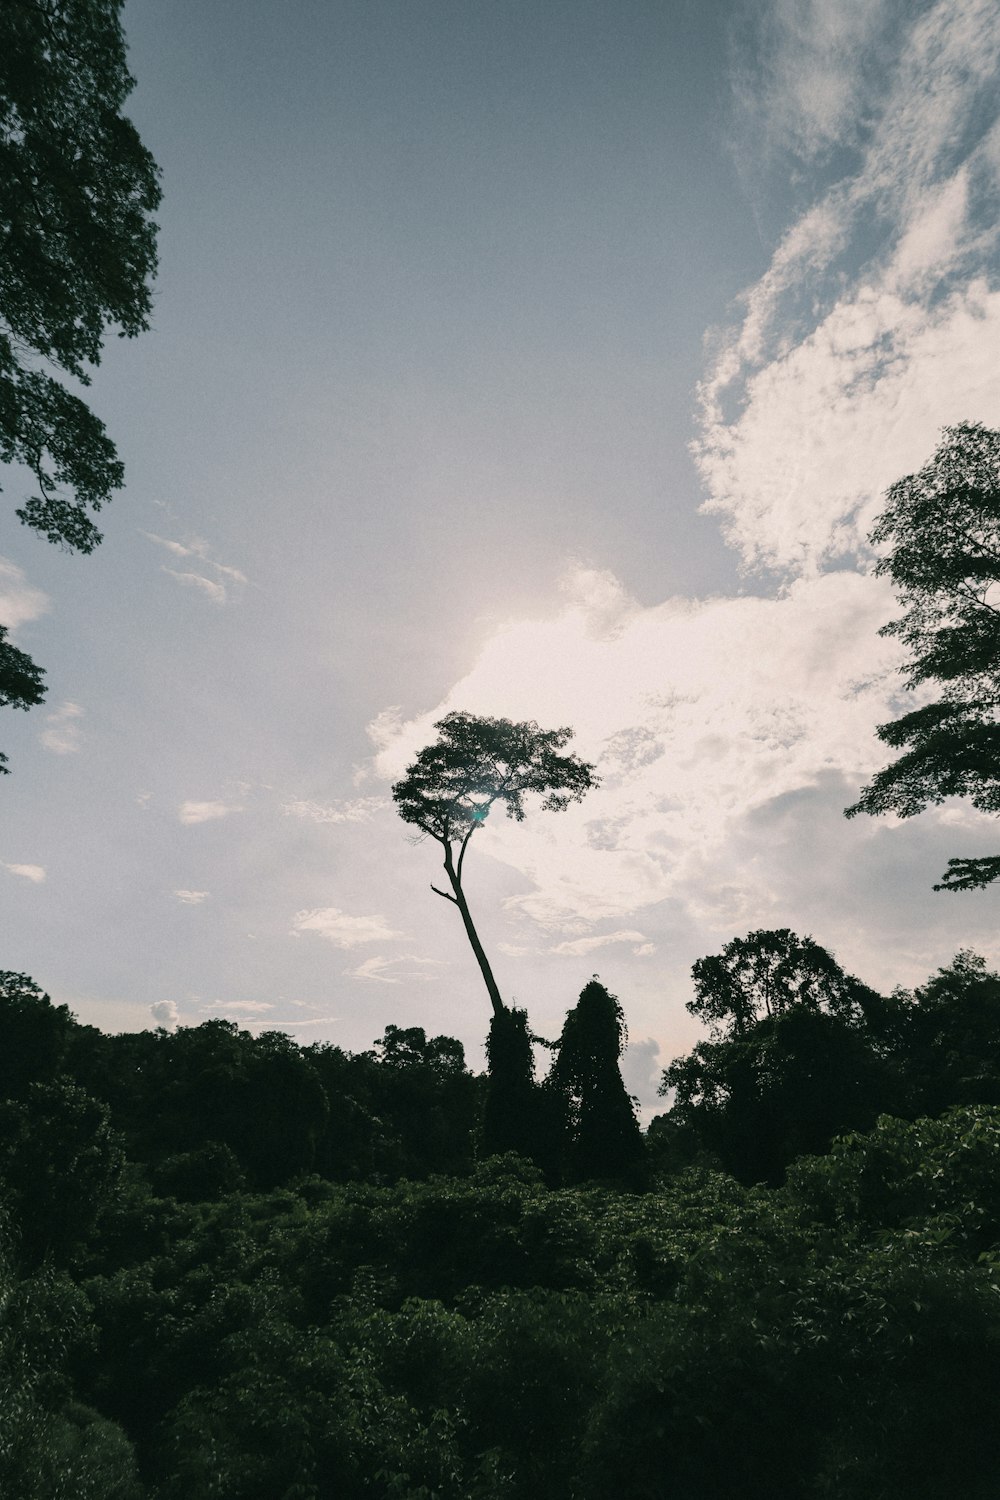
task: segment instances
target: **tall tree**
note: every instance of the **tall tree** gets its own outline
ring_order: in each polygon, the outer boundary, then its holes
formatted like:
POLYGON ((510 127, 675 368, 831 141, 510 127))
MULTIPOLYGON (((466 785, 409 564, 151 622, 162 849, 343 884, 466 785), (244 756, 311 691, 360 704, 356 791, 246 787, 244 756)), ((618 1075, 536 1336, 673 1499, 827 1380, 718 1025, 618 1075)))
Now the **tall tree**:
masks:
POLYGON ((557 1097, 561 1107, 563 1146, 568 1175, 573 1179, 618 1178, 635 1173, 643 1157, 643 1144, 634 1108, 621 1076, 619 1060, 628 1036, 621 1004, 595 977, 585 987, 566 1018, 545 1088, 557 1097))
MULTIPOLYGON (((882 634, 899 638, 910 653, 904 670, 908 690, 935 683, 941 692, 938 699, 877 728, 880 740, 901 753, 893 763, 877 773, 845 815, 893 813, 908 818, 952 796, 965 797, 981 812, 1000 813, 1000 537, 1000 431, 966 422, 943 430, 943 440, 929 463, 917 473, 903 478, 887 490, 886 506, 870 534, 871 544, 891 549, 876 564, 875 573, 891 578, 907 613, 883 627, 882 634)), ((937 889, 960 890, 986 886, 1000 877, 1000 855, 951 859, 937 889)))
MULTIPOLYGON (((120 19, 123 0, 5 0, 0 10, 0 463, 21 464, 32 473, 36 489, 15 512, 24 524, 64 549, 89 553, 102 540, 92 518, 123 484, 123 466, 103 424, 82 399, 49 373, 55 368, 87 386, 108 328, 130 338, 148 327, 156 259, 156 226, 152 218, 160 199, 157 167, 121 108, 133 86, 120 19)), ((22 708, 42 698, 38 669, 24 658, 34 694, 16 700, 22 708)))
POLYGON ((756 930, 725 945, 719 954, 699 959, 692 967, 695 995, 685 1008, 711 1026, 714 1037, 744 1035, 763 1017, 781 1014, 794 1006, 823 1010, 849 1019, 879 1009, 880 996, 842 969, 830 953, 810 937, 802 938, 788 929, 756 930))
POLYGON ((579 800, 598 782, 593 767, 574 756, 560 753, 573 734, 570 728, 543 731, 534 721, 516 722, 454 710, 433 726, 440 732, 437 741, 421 750, 403 778, 391 788, 401 818, 440 844, 450 892, 431 885, 435 893, 457 906, 486 985, 495 1016, 506 1009, 471 915, 462 882, 465 855, 472 835, 484 823, 494 804, 501 803, 510 819, 524 821, 526 795, 539 794, 544 810, 558 811, 579 800))

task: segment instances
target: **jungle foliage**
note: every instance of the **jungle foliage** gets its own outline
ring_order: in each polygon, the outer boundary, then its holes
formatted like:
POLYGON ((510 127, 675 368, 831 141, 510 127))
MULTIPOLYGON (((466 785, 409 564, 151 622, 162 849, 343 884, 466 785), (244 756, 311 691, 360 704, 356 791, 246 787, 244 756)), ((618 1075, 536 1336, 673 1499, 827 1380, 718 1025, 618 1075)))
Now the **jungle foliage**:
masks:
POLYGON ((0 1238, 0 1492, 40 1499, 136 1500, 535 1497, 715 1500, 719 1496, 937 1500, 944 1493, 993 1500, 1000 1443, 1000 977, 967 952, 919 989, 883 998, 852 981, 818 945, 783 930, 748 934, 696 968, 695 1009, 711 1001, 713 1036, 666 1071, 672 1107, 640 1138, 617 1066, 625 1025, 620 1003, 595 979, 569 1013, 546 1079, 534 1080, 526 1020, 494 1039, 520 1080, 521 1151, 500 1153, 484 1132, 491 1080, 470 1073, 457 1040, 396 1026, 360 1055, 214 1021, 182 1029, 110 1036, 78 1023, 24 975, 0 975, 0 1178, 5 1206, 0 1238), (749 991, 728 1011, 721 997, 738 975, 749 991))

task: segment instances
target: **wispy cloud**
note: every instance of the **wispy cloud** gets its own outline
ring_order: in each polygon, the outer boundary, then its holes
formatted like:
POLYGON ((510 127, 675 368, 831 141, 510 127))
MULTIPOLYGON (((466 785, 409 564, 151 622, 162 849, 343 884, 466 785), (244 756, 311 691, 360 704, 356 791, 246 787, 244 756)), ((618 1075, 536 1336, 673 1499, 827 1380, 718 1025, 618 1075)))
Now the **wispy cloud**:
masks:
POLYGON ((82 739, 79 721, 85 712, 79 704, 66 701, 55 711, 46 715, 46 722, 48 726, 39 737, 43 746, 54 753, 62 755, 74 754, 80 752, 82 745, 82 739))
POLYGON ((178 811, 179 822, 186 825, 195 825, 237 814, 244 810, 242 806, 216 800, 212 801, 186 801, 181 804, 178 811))
POLYGON ((293 919, 292 934, 314 933, 339 948, 348 949, 370 943, 389 941, 401 938, 404 934, 391 930, 383 916, 377 914, 361 916, 354 916, 333 907, 299 911, 293 919))
POLYGON ((184 586, 193 588, 206 594, 214 603, 221 605, 225 603, 227 598, 227 592, 224 584, 192 572, 180 572, 164 565, 162 571, 166 572, 184 586))
POLYGON ((202 891, 185 889, 178 889, 173 892, 174 897, 183 904, 196 905, 203 903, 209 897, 210 893, 206 891, 202 891))
POLYGON ((623 943, 645 945, 648 950, 652 952, 651 946, 645 943, 645 935, 637 931, 626 929, 607 934, 581 938, 561 942, 552 947, 550 951, 558 955, 583 956, 605 947, 623 943))
POLYGON ((43 866, 30 864, 6 863, 4 868, 12 874, 26 879, 36 884, 44 882, 46 878, 46 872, 43 866))
POLYGON ((377 796, 342 800, 327 805, 307 800, 293 800, 282 805, 281 810, 284 814, 313 822, 334 824, 367 822, 378 812, 392 805, 388 798, 377 796))
POLYGON ((424 970, 447 967, 443 961, 422 958, 410 955, 393 958, 377 956, 365 960, 356 968, 344 971, 351 977, 391 984, 419 982, 429 982, 434 976, 424 970))
POLYGON ((192 558, 215 572, 215 577, 206 576, 204 572, 189 570, 183 571, 164 565, 162 570, 184 586, 198 590, 218 605, 224 605, 231 595, 227 585, 241 587, 247 585, 248 579, 243 571, 233 566, 216 561, 210 555, 211 548, 208 542, 199 537, 189 537, 183 542, 143 530, 140 534, 148 540, 178 558, 192 558))
POLYGON ((29 585, 22 569, 7 558, 0 556, 0 623, 12 631, 44 614, 49 609, 49 599, 43 591, 29 585))
POLYGON ((221 1011, 252 1015, 267 1014, 275 1009, 275 1003, 251 1000, 238 1000, 236 1001, 216 1001, 210 1002, 202 1008, 206 1010, 221 1011))

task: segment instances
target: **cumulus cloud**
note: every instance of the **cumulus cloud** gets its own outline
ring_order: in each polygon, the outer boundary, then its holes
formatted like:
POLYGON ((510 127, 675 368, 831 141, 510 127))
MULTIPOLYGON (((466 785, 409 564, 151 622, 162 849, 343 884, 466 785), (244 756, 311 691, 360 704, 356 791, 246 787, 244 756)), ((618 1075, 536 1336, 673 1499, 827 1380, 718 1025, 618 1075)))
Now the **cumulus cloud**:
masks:
POLYGON ((242 806, 230 804, 220 801, 184 801, 178 811, 179 822, 186 825, 195 825, 243 812, 242 806))
POLYGON ((404 934, 392 930, 381 915, 354 916, 333 907, 299 911, 293 919, 292 934, 314 933, 340 948, 349 949, 369 943, 382 942, 401 938, 404 934))
MULTIPOLYGON (((995 81, 1000 60, 1000 12, 992 0, 942 0, 924 8, 833 7, 782 0, 761 12, 782 40, 775 54, 787 62, 812 46, 837 85, 817 92, 811 124, 802 124, 803 139, 837 136, 846 112, 867 122, 855 170, 834 183, 789 225, 764 276, 741 297, 736 325, 721 339, 701 392, 701 435, 695 451, 713 511, 748 564, 804 573, 860 548, 887 484, 927 461, 942 425, 964 419, 995 422, 1000 405, 1000 298, 996 276, 996 198, 1000 188, 1000 129, 995 81), (863 34, 886 26, 891 66, 866 67, 863 34)), ((760 98, 782 130, 790 117, 812 109, 813 86, 798 92, 795 67, 780 64, 760 98)))
MULTIPOLYGON (((492 818, 477 835, 478 848, 522 873, 532 889, 506 898, 506 910, 565 937, 556 950, 579 955, 609 942, 593 925, 633 914, 669 899, 690 905, 707 880, 718 895, 719 867, 744 820, 756 810, 832 771, 852 788, 882 760, 874 726, 892 716, 898 699, 897 646, 876 634, 892 608, 885 583, 847 570, 796 582, 781 599, 672 600, 644 609, 622 595, 617 616, 608 613, 606 586, 595 590, 592 574, 578 574, 562 612, 550 620, 509 623, 488 641, 471 673, 436 708, 383 737, 375 767, 389 780, 433 734, 432 723, 453 708, 576 727, 574 749, 597 765, 602 787, 558 817, 539 813, 520 824, 492 818)), ((645 946, 644 933, 623 925, 610 938, 645 946)), ((739 904, 733 891, 725 897, 728 910, 739 904)))
POLYGON ((172 1001, 157 1001, 150 1006, 150 1012, 157 1026, 170 1030, 175 1029, 179 1022, 179 1015, 176 1003, 172 1001))
POLYGON ((376 796, 340 800, 330 804, 323 804, 308 800, 295 800, 282 804, 281 811, 286 815, 313 822, 334 824, 367 822, 379 811, 391 805, 388 798, 376 796))
POLYGON ((66 701, 55 711, 46 715, 47 728, 39 736, 42 745, 54 753, 62 755, 78 753, 81 749, 81 729, 78 721, 84 714, 83 708, 74 702, 66 701))
POLYGON ((173 893, 176 899, 183 904, 194 905, 200 904, 208 898, 210 893, 206 891, 201 891, 185 889, 176 889, 173 893))
POLYGON ((7 558, 0 556, 0 623, 12 631, 21 625, 37 618, 49 609, 49 601, 44 592, 29 585, 23 570, 7 558))
POLYGON ((12 874, 26 879, 34 883, 42 883, 46 878, 46 872, 43 866, 28 864, 6 863, 4 867, 12 874))

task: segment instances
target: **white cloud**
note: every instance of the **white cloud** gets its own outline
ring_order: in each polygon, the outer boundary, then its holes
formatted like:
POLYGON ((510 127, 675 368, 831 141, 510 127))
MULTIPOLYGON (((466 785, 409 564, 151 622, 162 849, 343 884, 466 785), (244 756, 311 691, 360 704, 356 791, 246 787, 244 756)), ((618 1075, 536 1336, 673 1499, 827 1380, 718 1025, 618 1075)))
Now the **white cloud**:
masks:
POLYGON ((192 546, 183 544, 177 541, 165 538, 147 531, 140 531, 141 535, 178 557, 195 556, 203 556, 204 546, 192 546))
POLYGON ((425 968, 437 968, 448 967, 443 962, 409 955, 395 958, 377 956, 364 960, 358 967, 344 971, 351 977, 393 984, 431 981, 433 975, 420 971, 425 968))
POLYGON ((202 903, 209 897, 210 892, 185 889, 176 889, 173 893, 176 899, 184 904, 195 905, 202 903))
POLYGON ((233 567, 220 564, 210 560, 210 565, 219 573, 233 582, 244 585, 248 583, 246 575, 241 571, 233 567))
POLYGON ((62 755, 79 753, 81 746, 81 731, 78 721, 84 714, 83 708, 78 704, 66 701, 56 710, 46 716, 46 722, 49 727, 43 731, 39 737, 43 746, 54 753, 62 755))
POLYGON ((369 943, 394 940, 405 935, 389 928, 384 917, 376 914, 365 916, 353 916, 333 907, 300 911, 293 919, 293 934, 315 933, 340 948, 349 949, 369 943))
POLYGON ((23 570, 7 558, 0 556, 0 623, 10 631, 41 616, 49 609, 49 601, 44 592, 28 584, 23 570))
POLYGON ((12 874, 26 879, 34 883, 42 883, 46 878, 46 872, 43 866, 28 864, 6 863, 4 867, 12 874))
MULTIPOLYGON (((140 534, 178 558, 195 558, 214 570, 222 579, 239 586, 247 585, 248 579, 240 569, 216 561, 209 556, 210 544, 202 538, 191 537, 184 543, 142 530, 140 534)), ((179 571, 164 565, 162 571, 166 572, 184 586, 200 590, 217 604, 222 605, 227 601, 228 593, 225 582, 208 577, 202 573, 191 571, 179 571)))
POLYGON ((207 1005, 204 1009, 232 1012, 241 1014, 256 1015, 266 1014, 276 1008, 272 1002, 252 1001, 237 1001, 215 1001, 207 1005))
MULTIPOLYGON (((556 951, 581 954, 608 940, 589 929, 671 900, 693 911, 707 884, 718 894, 727 851, 748 815, 832 772, 851 790, 882 761, 873 727, 893 715, 898 693, 896 645, 876 633, 891 611, 891 596, 883 581, 844 571, 797 583, 780 599, 673 600, 645 609, 622 597, 617 618, 602 603, 594 615, 589 574, 555 619, 507 624, 487 642, 472 670, 434 710, 398 727, 376 758, 377 771, 388 780, 433 736, 432 723, 453 708, 576 727, 573 749, 596 764, 603 784, 559 816, 530 811, 524 825, 497 817, 476 834, 479 849, 519 871, 532 884, 529 892, 506 897, 506 911, 563 936, 556 951)), ((644 947, 644 934, 624 925, 611 936, 644 947)))
POLYGON ((157 1026, 170 1030, 175 1029, 179 1021, 179 1015, 176 1003, 172 1001, 157 1001, 150 1006, 150 1012, 157 1026))
POLYGON ((608 946, 623 943, 644 943, 644 934, 631 930, 620 930, 612 933, 575 939, 558 943, 550 951, 559 955, 582 956, 608 946))
POLYGON ((754 69, 737 66, 733 80, 739 115, 738 139, 757 152, 788 149, 805 160, 856 135, 861 123, 860 100, 865 81, 858 64, 885 28, 888 6, 885 0, 854 0, 848 5, 829 4, 829 0, 772 0, 772 4, 755 7, 752 13, 759 29, 754 69))
POLYGON ((806 156, 816 140, 837 140, 847 115, 865 120, 855 169, 805 208, 784 235, 764 276, 741 297, 737 324, 722 340, 701 391, 703 431, 695 452, 709 495, 706 508, 721 517, 727 538, 751 564, 804 573, 860 548, 887 485, 928 460, 944 424, 964 419, 996 422, 1000 406, 1000 295, 996 283, 997 224, 992 205, 1000 186, 1000 131, 996 77, 1000 59, 1000 11, 992 0, 942 0, 921 9, 864 5, 837 8, 799 0, 780 0, 763 10, 765 32, 772 28, 778 59, 759 98, 779 136, 792 118, 813 112, 800 131, 806 156), (835 84, 825 93, 794 60, 819 55, 835 84), (862 45, 866 31, 882 39, 874 52, 862 45))
POLYGON ((383 797, 374 796, 361 798, 341 800, 331 804, 323 804, 307 800, 295 800, 282 805, 281 810, 284 814, 313 822, 334 824, 367 822, 379 811, 391 806, 390 799, 383 797))
POLYGON ((227 594, 225 585, 193 572, 180 572, 164 565, 162 571, 166 572, 184 586, 192 587, 204 593, 215 603, 221 605, 226 602, 227 594))
POLYGON ((179 822, 186 825, 195 825, 243 812, 242 806, 234 805, 219 801, 184 801, 178 811, 179 822))

